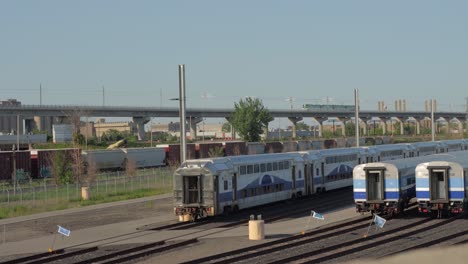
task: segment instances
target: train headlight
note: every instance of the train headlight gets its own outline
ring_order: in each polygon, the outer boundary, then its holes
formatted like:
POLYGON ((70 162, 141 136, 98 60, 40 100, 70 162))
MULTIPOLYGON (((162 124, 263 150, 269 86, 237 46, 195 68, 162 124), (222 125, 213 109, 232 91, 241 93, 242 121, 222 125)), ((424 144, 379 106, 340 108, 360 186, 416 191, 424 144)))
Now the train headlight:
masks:
POLYGON ((386 206, 389 206, 389 202, 388 203, 387 201, 386 206))
POLYGON ((454 204, 454 202, 451 202, 450 205, 453 206, 454 204))

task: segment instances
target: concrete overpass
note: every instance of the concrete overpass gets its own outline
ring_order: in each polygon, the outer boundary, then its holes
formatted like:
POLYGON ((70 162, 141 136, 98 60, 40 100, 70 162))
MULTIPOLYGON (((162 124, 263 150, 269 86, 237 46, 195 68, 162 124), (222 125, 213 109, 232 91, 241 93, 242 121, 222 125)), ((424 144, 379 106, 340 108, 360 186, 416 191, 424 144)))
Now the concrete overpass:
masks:
MULTIPOLYGON (((140 140, 144 137, 144 125, 152 118, 162 117, 167 118, 175 118, 179 117, 179 107, 149 107, 127 106, 91 106, 69 105, 20 105, 18 106, 0 106, 0 115, 9 116, 14 116, 19 115, 21 119, 26 120, 26 126, 25 130, 28 131, 37 126, 37 118, 35 122, 34 117, 51 117, 55 118, 55 123, 68 123, 71 116, 92 117, 131 117, 137 125, 140 140)), ((306 118, 313 118, 320 124, 319 129, 319 134, 322 134, 322 123, 330 118, 334 118, 344 123, 354 119, 354 111, 318 110, 296 109, 268 109, 271 114, 274 118, 287 118, 294 124, 306 118)), ((418 134, 421 121, 430 118, 430 112, 420 111, 397 112, 395 111, 368 111, 364 110, 359 112, 360 124, 366 134, 367 130, 367 121, 374 119, 378 119, 384 133, 387 131, 387 125, 388 121, 404 122, 410 120, 416 123, 416 129, 418 134)), ((232 108, 186 108, 186 116, 190 121, 190 129, 196 134, 196 124, 200 122, 205 118, 224 118, 228 119, 235 109, 232 108)), ((441 118, 449 122, 457 122, 459 127, 459 131, 462 131, 462 122, 467 120, 467 112, 437 112, 433 114, 436 121, 441 118)), ((403 126, 399 127, 403 132, 403 126)), ((295 131, 293 131, 293 137, 295 137, 295 131)))

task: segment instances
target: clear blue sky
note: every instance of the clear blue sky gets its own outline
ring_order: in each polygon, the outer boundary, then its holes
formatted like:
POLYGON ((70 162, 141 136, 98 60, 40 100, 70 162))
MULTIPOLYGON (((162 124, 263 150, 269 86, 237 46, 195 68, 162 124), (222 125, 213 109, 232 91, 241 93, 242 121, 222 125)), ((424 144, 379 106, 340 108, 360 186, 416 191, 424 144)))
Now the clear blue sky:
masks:
POLYGON ((39 104, 39 84, 43 85, 43 104, 77 104, 102 105, 102 86, 105 87, 106 105, 135 105, 177 107, 177 102, 168 100, 178 96, 178 64, 186 64, 187 107, 231 107, 243 96, 257 96, 269 109, 290 108, 287 98, 292 97, 294 109, 306 103, 324 103, 327 96, 332 104, 353 104, 353 88, 359 88, 363 110, 377 109, 377 101, 385 101, 391 110, 395 99, 407 99, 409 110, 423 110, 425 99, 437 98, 440 110, 464 111, 465 98, 468 94, 468 30, 467 1, 261 1, 19 1, 0 1, 0 99, 17 98, 25 104, 39 104))

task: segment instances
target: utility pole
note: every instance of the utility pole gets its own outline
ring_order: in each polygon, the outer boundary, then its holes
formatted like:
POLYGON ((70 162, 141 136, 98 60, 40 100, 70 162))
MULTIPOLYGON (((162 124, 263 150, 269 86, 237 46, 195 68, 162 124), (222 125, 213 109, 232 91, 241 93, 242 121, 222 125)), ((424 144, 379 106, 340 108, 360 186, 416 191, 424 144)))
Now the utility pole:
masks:
POLYGON ((186 153, 187 152, 185 128, 186 117, 185 108, 186 104, 185 91, 185 65, 180 63, 179 68, 179 95, 180 117, 180 127, 181 147, 180 145, 181 151, 180 150, 181 158, 181 164, 185 161, 187 156, 186 153))
POLYGON ((358 90, 357 87, 354 91, 355 101, 355 125, 356 143, 356 147, 359 147, 359 103, 358 90))
POLYGON ((104 108, 105 104, 105 89, 103 84, 102 86, 102 105, 104 108))
MULTIPOLYGON (((468 129, 468 97, 465 97, 466 102, 465 103, 465 109, 466 115, 465 120, 466 118, 465 122, 465 125, 468 129)), ((462 126, 462 138, 464 138, 464 131, 462 126)))
POLYGON ((430 100, 431 106, 431 124, 432 122, 431 126, 432 134, 431 132, 432 136, 432 141, 435 141, 435 129, 434 112, 435 104, 435 100, 430 99, 432 100, 430 100))

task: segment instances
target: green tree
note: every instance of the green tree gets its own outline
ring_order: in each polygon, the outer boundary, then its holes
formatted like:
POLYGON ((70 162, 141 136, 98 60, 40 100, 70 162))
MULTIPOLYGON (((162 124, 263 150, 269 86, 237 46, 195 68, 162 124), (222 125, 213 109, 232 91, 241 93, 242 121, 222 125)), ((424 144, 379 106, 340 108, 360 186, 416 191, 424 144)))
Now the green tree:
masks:
POLYGON ((252 142, 259 141, 264 128, 268 126, 268 123, 274 119, 270 114, 267 109, 265 109, 260 99, 254 98, 249 97, 244 100, 240 99, 239 103, 235 103, 235 108, 234 112, 231 116, 230 119, 233 126, 239 134, 245 141, 252 142))
POLYGON ((310 127, 308 125, 303 122, 299 122, 297 123, 296 124, 296 130, 305 131, 309 131, 310 129, 310 127))
POLYGON ((231 132, 231 124, 229 122, 225 122, 222 126, 222 132, 231 132))
POLYGON ((85 142, 86 140, 83 134, 79 133, 75 133, 72 135, 73 143, 80 146, 85 145, 85 142))

